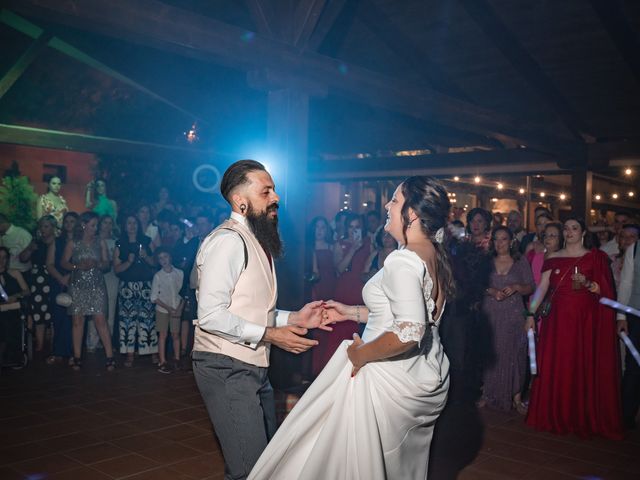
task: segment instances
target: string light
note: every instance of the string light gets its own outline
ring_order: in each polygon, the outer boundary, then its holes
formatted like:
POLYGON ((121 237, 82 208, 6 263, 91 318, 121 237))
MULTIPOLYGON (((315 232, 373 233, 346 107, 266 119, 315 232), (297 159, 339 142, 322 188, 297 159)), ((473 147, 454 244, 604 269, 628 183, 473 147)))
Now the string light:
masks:
POLYGON ((560 199, 563 200, 567 199, 566 198, 566 195, 563 193, 560 194, 560 199))
POLYGON ((524 194, 525 193, 525 189, 524 188, 520 188, 519 191, 520 194, 524 194))
POLYGON ((546 194, 545 192, 540 192, 540 197, 543 198, 547 195, 546 194))
POLYGON ((613 199, 618 199, 618 195, 617 193, 613 193, 612 196, 613 199))
POLYGON ((595 200, 599 201, 601 198, 602 197, 598 194, 594 196, 595 200))
POLYGON ((502 183, 498 183, 497 186, 498 189, 501 190, 505 187, 503 185, 502 183))
POLYGON ((624 173, 626 174, 624 175, 630 175, 632 174, 632 170, 631 168, 627 168, 624 173))
POLYGON ((634 197, 634 193, 633 191, 629 191, 628 194, 629 197, 634 197))
POLYGON ((460 180, 460 177, 458 176, 454 176, 453 178, 456 182, 460 180))
POLYGON ((474 182, 476 183, 480 183, 481 179, 479 176, 475 176, 477 177, 474 177, 474 182))

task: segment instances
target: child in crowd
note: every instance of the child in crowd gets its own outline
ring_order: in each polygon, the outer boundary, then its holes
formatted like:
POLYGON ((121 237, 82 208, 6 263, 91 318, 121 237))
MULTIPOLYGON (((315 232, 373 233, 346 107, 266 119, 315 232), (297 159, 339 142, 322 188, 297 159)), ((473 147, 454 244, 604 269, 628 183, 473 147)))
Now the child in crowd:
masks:
POLYGON ((178 368, 180 357, 180 321, 183 305, 183 300, 179 294, 183 284, 183 271, 173 267, 171 254, 169 249, 165 247, 160 247, 155 252, 157 260, 161 268, 153 277, 151 292, 151 300, 156 306, 156 329, 158 333, 159 352, 159 359, 158 372, 167 374, 178 368), (171 367, 166 360, 166 342, 168 329, 170 329, 172 337, 172 342, 175 364, 171 367))

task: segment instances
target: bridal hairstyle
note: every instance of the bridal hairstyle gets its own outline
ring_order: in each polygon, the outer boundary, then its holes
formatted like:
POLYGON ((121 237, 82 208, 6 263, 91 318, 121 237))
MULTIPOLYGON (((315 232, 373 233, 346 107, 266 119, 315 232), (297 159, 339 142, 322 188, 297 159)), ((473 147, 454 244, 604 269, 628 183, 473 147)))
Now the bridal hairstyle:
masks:
POLYGON ((401 190, 405 200, 401 210, 403 221, 403 233, 405 244, 407 240, 406 231, 410 223, 409 214, 409 208, 413 209, 419 220, 419 224, 422 231, 432 242, 436 250, 438 275, 442 281, 446 298, 451 299, 455 294, 455 287, 448 254, 444 244, 436 241, 435 237, 438 230, 446 228, 451 205, 446 190, 435 178, 427 176, 413 176, 408 178, 402 183, 401 190))
POLYGON ((267 171, 263 164, 254 160, 247 159, 238 161, 229 166, 223 175, 221 182, 220 188, 222 196, 226 199, 229 204, 232 205, 231 193, 238 186, 248 183, 247 174, 253 171, 267 171))

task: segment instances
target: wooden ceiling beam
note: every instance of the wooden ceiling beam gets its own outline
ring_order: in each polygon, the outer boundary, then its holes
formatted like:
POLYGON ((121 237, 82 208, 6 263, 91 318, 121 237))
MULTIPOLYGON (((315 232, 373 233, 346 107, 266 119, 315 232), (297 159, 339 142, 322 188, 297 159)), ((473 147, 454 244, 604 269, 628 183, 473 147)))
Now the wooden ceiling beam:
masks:
POLYGON ((325 39, 339 16, 341 14, 346 2, 354 0, 328 0, 327 4, 322 12, 315 28, 305 43, 300 45, 304 49, 311 51, 317 51, 322 43, 325 39))
POLYGON ((294 46, 268 39, 242 29, 153 0, 84 0, 80 2, 70 2, 66 0, 4 0, 9 7, 19 12, 114 37, 162 50, 166 50, 245 70, 268 67, 325 84, 333 91, 375 105, 448 126, 495 138, 502 136, 516 143, 547 152, 567 156, 575 155, 574 147, 564 139, 541 132, 538 128, 505 115, 445 96, 437 92, 418 86, 332 58, 310 52, 301 52, 294 46))
POLYGON ((439 92, 449 96, 473 103, 471 99, 442 68, 430 60, 429 56, 425 50, 406 35, 402 29, 395 25, 393 21, 384 14, 372 0, 365 0, 359 5, 358 17, 393 53, 424 78, 427 84, 439 92))
POLYGON ((208 160, 213 156, 213 152, 191 148, 136 141, 71 132, 37 128, 16 125, 0 124, 0 143, 12 144, 36 147, 101 154, 130 155, 130 156, 151 157, 155 155, 169 154, 174 156, 178 154, 183 158, 208 160))
POLYGON ((27 49, 22 54, 13 65, 0 80, 0 100, 21 76, 42 51, 46 49, 51 38, 50 34, 43 32, 41 32, 27 49))
POLYGON ((514 34, 500 18, 498 14, 487 0, 459 0, 469 15, 504 56, 520 76, 533 90, 539 94, 554 111, 573 136, 576 141, 582 142, 586 136, 591 136, 591 130, 582 120, 578 114, 536 61, 529 53, 514 34))
POLYGON ((293 44, 300 48, 305 48, 320 19, 322 13, 327 3, 327 0, 301 0, 296 8, 294 16, 294 21, 293 44))
POLYGON ((409 175, 459 175, 464 176, 493 173, 500 174, 561 172, 554 157, 549 155, 524 149, 481 151, 462 153, 435 154, 419 156, 357 158, 342 160, 316 160, 309 162, 310 181, 325 181, 347 179, 361 179, 391 177, 405 177, 409 175))
POLYGON ((633 24, 625 14, 622 6, 620 0, 589 0, 604 28, 633 73, 637 81, 640 82, 640 38, 633 24))

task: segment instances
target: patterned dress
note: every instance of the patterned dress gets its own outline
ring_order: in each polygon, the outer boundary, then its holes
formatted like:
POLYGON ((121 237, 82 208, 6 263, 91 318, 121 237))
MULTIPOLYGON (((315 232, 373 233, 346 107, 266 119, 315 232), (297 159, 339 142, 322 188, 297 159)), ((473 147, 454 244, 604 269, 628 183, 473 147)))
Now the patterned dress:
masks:
POLYGON ((48 245, 37 239, 37 250, 31 255, 32 267, 29 274, 29 278, 28 282, 30 286, 29 307, 30 314, 35 324, 49 323, 51 319, 50 290, 50 276, 46 266, 47 249, 48 245))
POLYGON ((59 203, 56 203, 51 200, 48 195, 40 195, 39 201, 42 213, 42 216, 51 215, 56 219, 58 227, 59 229, 62 225, 64 216, 68 211, 68 207, 65 199, 60 195, 58 197, 59 203))
MULTIPOLYGON (((87 315, 106 314, 108 310, 107 303, 107 294, 104 276, 101 270, 97 266, 87 270, 74 270, 71 275, 71 279, 69 289, 73 302, 69 309, 70 315, 87 315)), ((71 259, 71 263, 78 264, 83 261, 92 260, 97 263, 101 261, 101 248, 100 239, 95 239, 92 243, 88 245, 80 241, 75 242, 71 259)))

